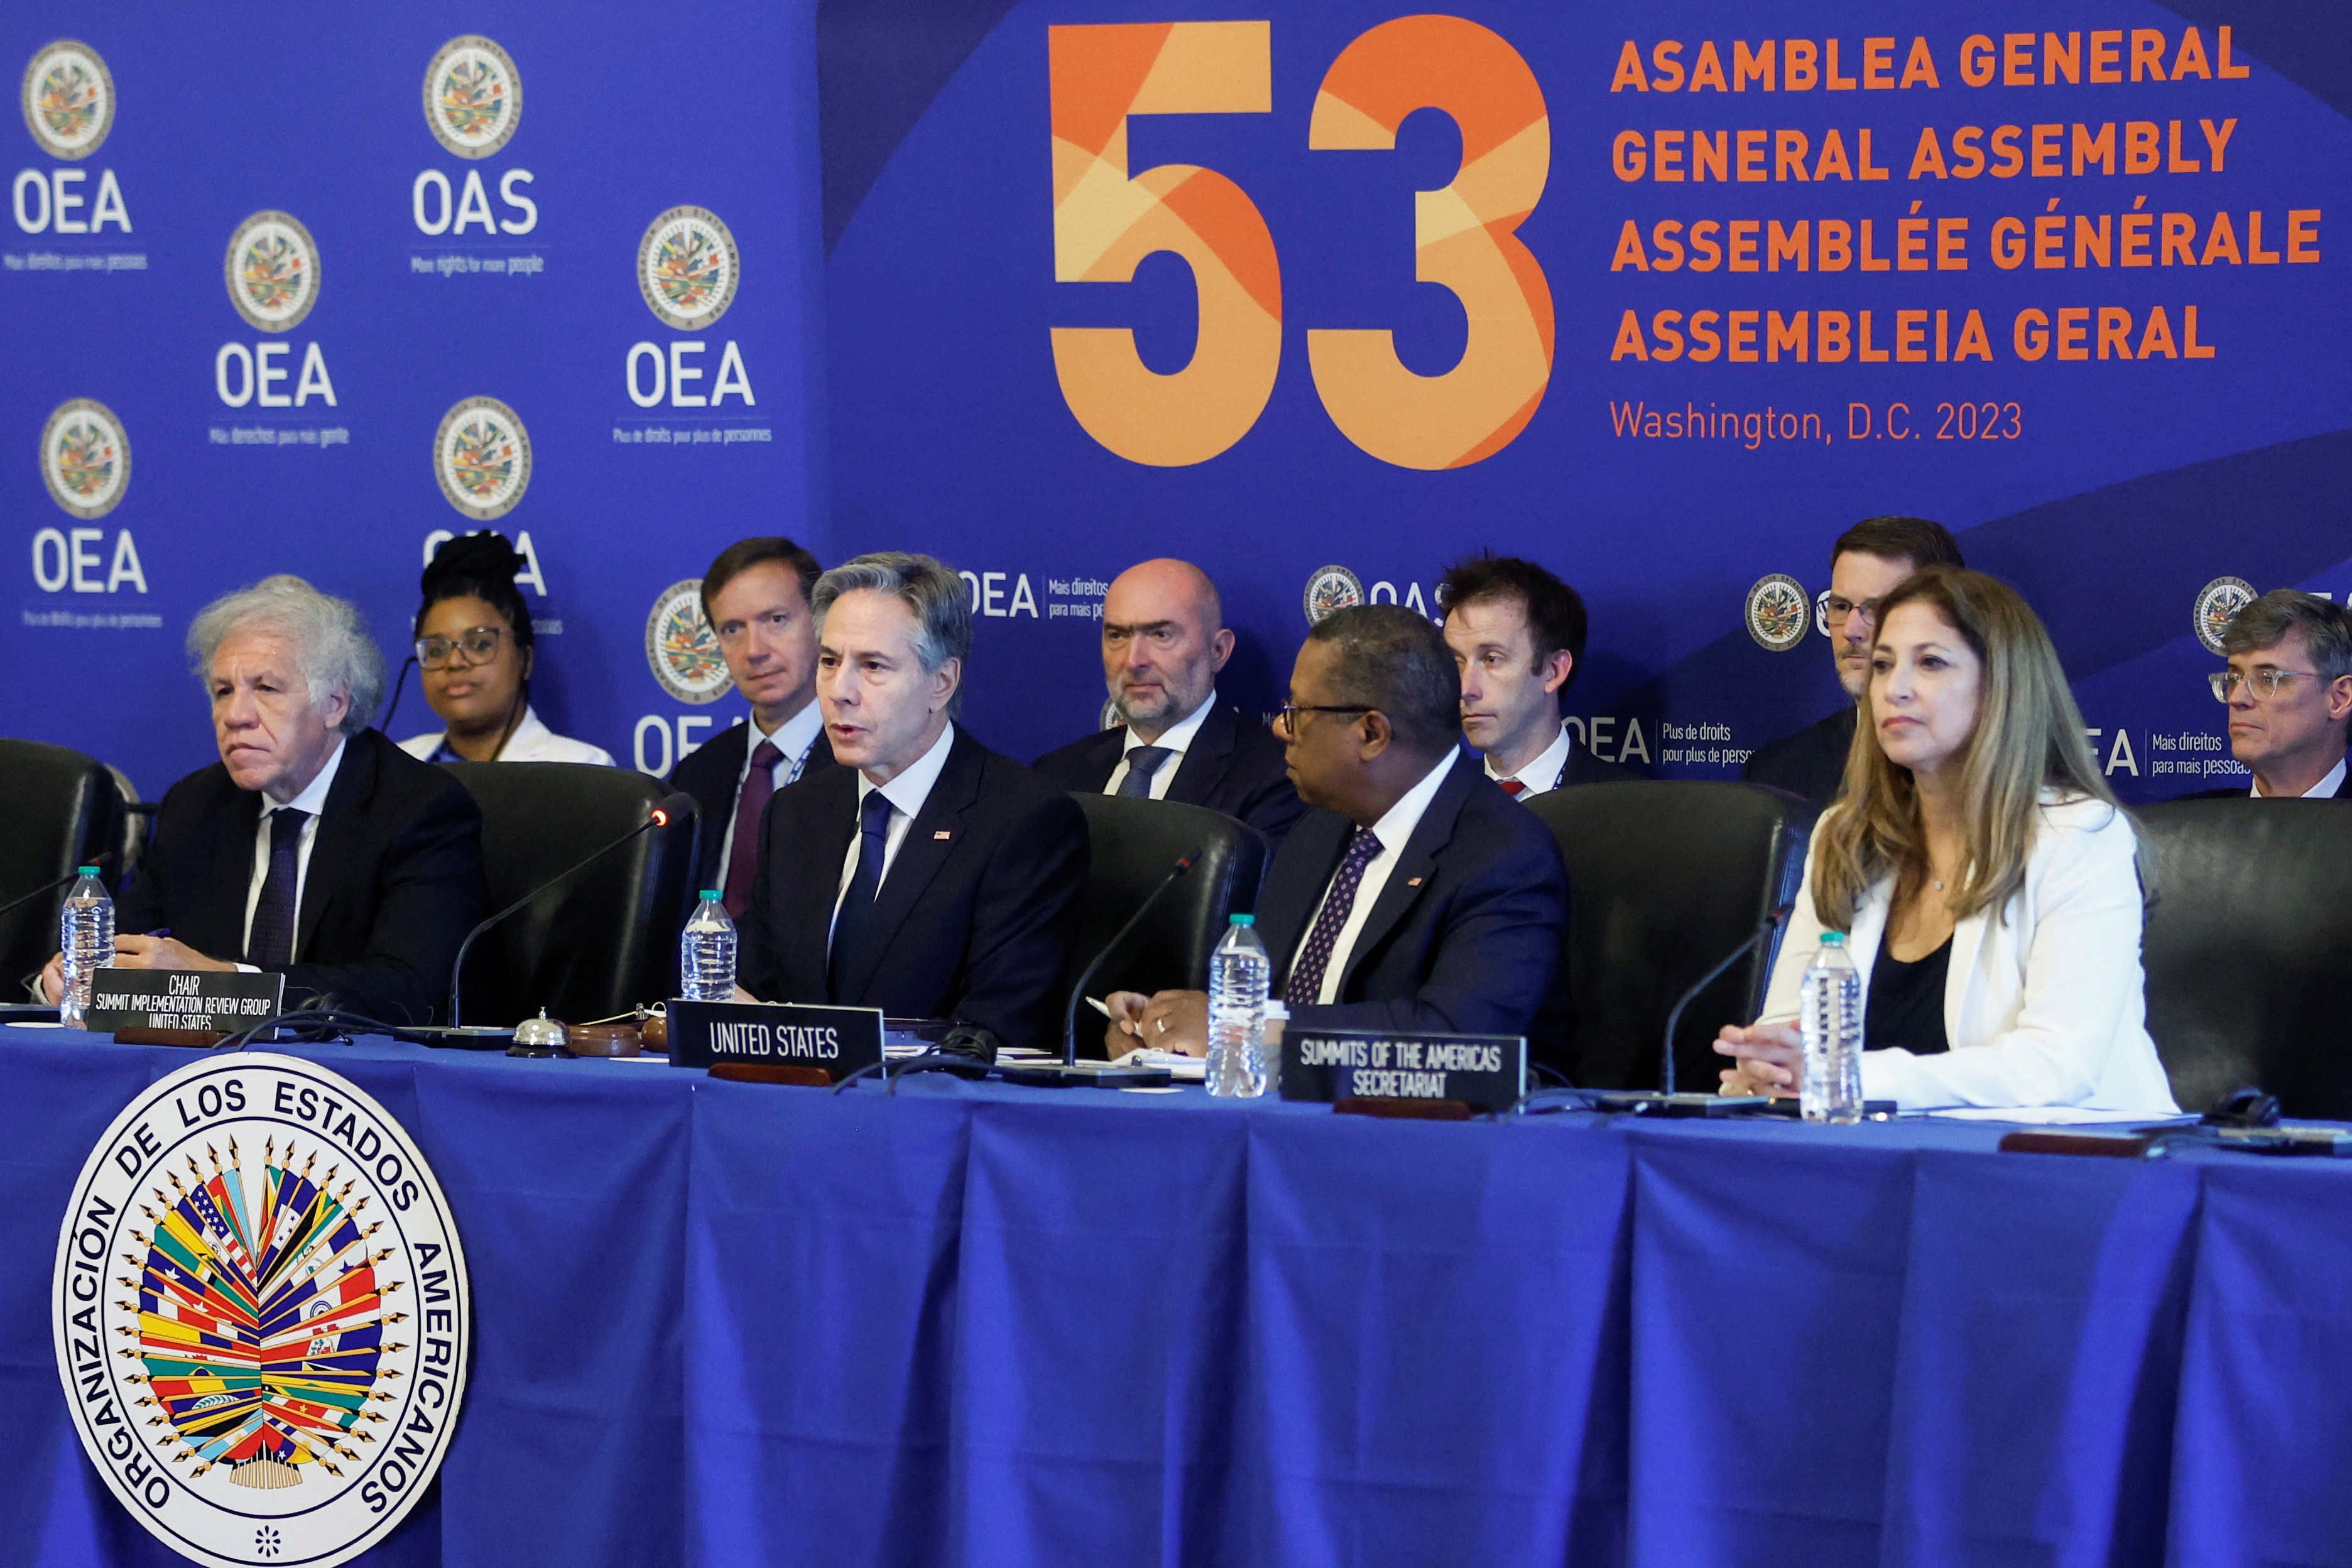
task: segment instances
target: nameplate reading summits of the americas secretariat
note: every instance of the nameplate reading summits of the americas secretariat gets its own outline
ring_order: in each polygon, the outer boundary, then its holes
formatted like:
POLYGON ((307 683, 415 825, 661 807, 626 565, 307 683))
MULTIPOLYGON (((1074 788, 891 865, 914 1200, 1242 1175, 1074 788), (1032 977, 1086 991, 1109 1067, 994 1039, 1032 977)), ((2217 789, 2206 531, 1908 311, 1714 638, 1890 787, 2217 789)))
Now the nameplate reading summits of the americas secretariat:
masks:
POLYGON ((675 1000, 669 1004, 670 1060, 674 1066, 702 1069, 720 1063, 818 1068, 827 1071, 836 1082, 883 1060, 884 1015, 880 1009, 764 1004, 706 1003, 675 1000))
POLYGON ((447 1449, 465 1393, 470 1336, 468 1277, 454 1222, 431 1170, 401 1125, 364 1092, 333 1071, 287 1055, 228 1052, 205 1058, 152 1084, 114 1118, 81 1168, 62 1225, 51 1294, 55 1344, 66 1402, 88 1455, 121 1506, 157 1539, 184 1557, 220 1568, 334 1568, 385 1539, 428 1488, 447 1449))
POLYGON ((244 1030, 278 1015, 285 979, 282 973, 107 968, 96 970, 85 1027, 97 1034, 129 1028, 176 1029, 227 1034, 244 1030))
POLYGON ((1328 1102, 1353 1098, 1456 1100, 1480 1110, 1506 1111, 1525 1094, 1527 1047, 1524 1036, 1415 1034, 1355 1030, 1314 1030, 1286 1029, 1282 1044, 1281 1095, 1284 1100, 1328 1102))

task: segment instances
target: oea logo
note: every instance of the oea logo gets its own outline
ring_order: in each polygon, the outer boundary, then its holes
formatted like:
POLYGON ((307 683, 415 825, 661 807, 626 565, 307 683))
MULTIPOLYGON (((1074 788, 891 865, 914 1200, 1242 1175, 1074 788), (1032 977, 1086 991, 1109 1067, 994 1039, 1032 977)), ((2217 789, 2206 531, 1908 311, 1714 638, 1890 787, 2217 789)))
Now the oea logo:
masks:
MULTIPOLYGON (((60 38, 37 50, 26 70, 20 96, 25 121, 38 147, 57 158, 76 163, 95 153, 110 131, 117 102, 114 86, 102 58, 89 45, 60 38)), ((51 232, 62 236, 97 234, 111 223, 126 235, 132 231, 121 189, 111 169, 100 169, 95 196, 85 195, 79 188, 89 178, 87 170, 59 166, 22 170, 13 179, 12 211, 18 227, 26 234, 51 232), (88 205, 89 216, 76 216, 88 205)))
MULTIPOLYGON (((265 332, 289 332, 307 317, 320 295, 320 251, 305 226, 287 213, 267 209, 248 216, 230 236, 225 264, 225 282, 232 303, 247 323, 265 332)), ((291 353, 292 343, 260 341, 250 347, 235 340, 223 344, 215 354, 215 390, 226 406, 299 407, 315 395, 331 408, 338 402, 320 347, 315 340, 305 344, 298 375, 273 363, 291 353), (291 377, 296 383, 292 395, 273 389, 291 377)))
MULTIPOLYGON (((664 324, 681 331, 698 331, 715 324, 732 303, 740 283, 740 257, 731 233, 716 214, 699 206, 680 205, 659 214, 643 233, 636 261, 641 294, 650 311, 664 324)), ((667 404, 676 408, 719 407, 732 394, 748 408, 757 404, 737 341, 726 340, 709 393, 688 389, 707 374, 699 360, 709 344, 694 339, 675 338, 666 345, 645 340, 632 345, 625 357, 625 386, 632 403, 644 409, 667 404)))

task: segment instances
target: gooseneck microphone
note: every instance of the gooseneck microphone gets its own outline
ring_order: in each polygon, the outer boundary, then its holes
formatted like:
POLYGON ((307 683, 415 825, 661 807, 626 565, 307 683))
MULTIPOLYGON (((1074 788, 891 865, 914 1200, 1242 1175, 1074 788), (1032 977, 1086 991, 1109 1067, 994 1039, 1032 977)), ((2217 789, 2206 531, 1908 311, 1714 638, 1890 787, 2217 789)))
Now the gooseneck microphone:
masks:
POLYGON ((1122 943, 1167 889, 1191 870, 1203 850, 1195 848, 1190 855, 1178 858, 1109 942, 1100 949, 1078 978, 1066 1002, 1065 1013, 1065 1067, 1074 1067, 1076 1061, 1076 1012, 1105 961, 1122 943))
POLYGON ((453 966, 450 993, 450 1029, 461 1026, 459 987, 464 963, 473 943, 484 932, 598 858, 651 829, 692 818, 698 809, 692 797, 682 792, 672 792, 650 808, 647 818, 534 888, 509 906, 478 923, 464 939, 453 966))
POLYGON ((1671 1011, 1665 1028, 1662 1057, 1662 1092, 1670 1096, 1676 1092, 1675 1038, 1679 1021, 1685 1008, 1697 995, 1760 942, 1776 931, 1793 911, 1794 902, 1787 902, 1770 910, 1752 933, 1682 994, 1671 1011))
POLYGON ((107 850, 93 858, 89 861, 78 863, 76 868, 0 906, 0 916, 5 916, 21 907, 79 879, 81 863, 105 867, 116 858, 116 851, 107 850))

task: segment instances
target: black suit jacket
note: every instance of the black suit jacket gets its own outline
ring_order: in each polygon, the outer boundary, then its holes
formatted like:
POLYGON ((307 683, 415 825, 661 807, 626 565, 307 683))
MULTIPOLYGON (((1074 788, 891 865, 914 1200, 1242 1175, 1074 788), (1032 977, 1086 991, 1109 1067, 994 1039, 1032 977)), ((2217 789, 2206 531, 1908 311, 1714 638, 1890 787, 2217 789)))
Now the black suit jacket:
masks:
POLYGON ((1825 719, 1758 750, 1748 760, 1742 775, 1746 782, 1773 786, 1809 799, 1818 807, 1825 808, 1837 797, 1857 723, 1858 707, 1850 703, 1825 719))
MULTIPOLYGON (((748 721, 730 727, 676 763, 667 779, 673 788, 689 794, 698 804, 697 889, 723 888, 726 870, 719 858, 737 805, 739 786, 754 725, 748 721)), ((820 728, 802 776, 834 763, 829 736, 820 728)))
MULTIPOLYGON (((1559 1063, 1572 1052, 1574 1022, 1567 975, 1568 879, 1557 841, 1538 819, 1485 776, 1481 762, 1459 754, 1405 846, 1355 942, 1334 1005, 1293 1007, 1292 1026, 1528 1035, 1537 1058, 1559 1063)), ((1276 855, 1258 900, 1258 927, 1273 962, 1273 993, 1277 996, 1356 825, 1336 812, 1311 807, 1276 855)))
POLYGON ((1565 788, 1582 784, 1638 780, 1643 776, 1633 770, 1598 758, 1585 746, 1571 740, 1569 752, 1554 788, 1565 788))
MULTIPOLYGON (((2216 799, 2235 799, 2252 800, 2258 798, 2250 795, 2251 784, 2242 786, 2232 786, 2191 792, 2168 798, 2174 800, 2216 799)), ((2352 779, 2335 795, 2327 798, 2338 801, 2352 801, 2352 779)))
POLYGON ((763 818, 758 875, 741 933, 739 983, 761 1000, 878 1007, 891 1016, 954 1019, 987 1027, 1006 1045, 1042 1047, 1059 1044, 1060 984, 1089 870, 1088 832, 1078 806, 1054 782, 982 745, 959 726, 946 763, 890 864, 862 944, 836 994, 827 984, 827 942, 843 867, 858 827, 858 771, 843 765, 807 774, 774 796, 763 818))
MULTIPOLYGON (((1265 725, 1247 721, 1235 705, 1222 704, 1211 709, 1182 756, 1164 798, 1222 812, 1258 828, 1276 848, 1306 810, 1288 777, 1284 746, 1265 725)), ((1100 794, 1124 753, 1127 730, 1120 726, 1097 732, 1037 759, 1032 766, 1066 791, 1100 794)))
MULTIPOLYGON (((288 1007, 331 996, 336 1005, 393 1024, 425 1024, 446 1003, 457 949, 484 910, 480 811, 470 795, 447 771, 410 757, 373 728, 349 739, 316 830, 297 921, 296 963, 263 966, 285 974, 288 1007)), ((149 849, 118 910, 119 930, 131 935, 159 928, 211 958, 241 962, 245 955, 245 919, 264 795, 237 787, 217 763, 178 782, 164 795, 149 849)))

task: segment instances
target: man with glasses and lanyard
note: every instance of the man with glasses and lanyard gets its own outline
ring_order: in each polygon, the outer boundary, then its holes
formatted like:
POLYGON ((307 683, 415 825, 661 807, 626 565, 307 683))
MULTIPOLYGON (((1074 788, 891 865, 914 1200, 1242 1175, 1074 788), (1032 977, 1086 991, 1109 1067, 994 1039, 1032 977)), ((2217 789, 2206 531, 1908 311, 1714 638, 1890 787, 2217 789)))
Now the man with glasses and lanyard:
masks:
POLYGON ((1746 781, 1778 787, 1825 807, 1837 796, 1855 730, 1858 705, 1868 687, 1878 604, 1911 574, 1929 565, 1966 566, 1954 537, 1940 524, 1916 517, 1885 516, 1859 521, 1841 535, 1832 547, 1832 581, 1825 609, 1834 668, 1849 700, 1828 717, 1755 752, 1742 773, 1746 781))
MULTIPOLYGON (((1339 609, 1316 625, 1299 653, 1276 732, 1286 743, 1289 774, 1309 808, 1278 848, 1257 900, 1258 928, 1273 963, 1273 994, 1286 1004, 1292 1026, 1528 1036, 1533 1058, 1567 1068, 1575 1026, 1566 969, 1568 878, 1552 834, 1502 790, 1459 745, 1460 681, 1454 653, 1426 617, 1391 604, 1339 609)), ((1150 997, 1121 990, 1106 999, 1112 1019, 1105 1042, 1113 1057, 1140 1043, 1196 1055, 1206 1052, 1207 995, 1200 991, 1167 991, 1150 997)))
POLYGON ((2222 636, 2228 668, 2209 677, 2214 696, 2228 706, 2231 754, 2253 774, 2251 790, 2233 785, 2189 794, 2180 798, 2352 798, 2346 790, 2347 731, 2352 729, 2352 611, 2313 594, 2277 588, 2241 607, 2222 636))

